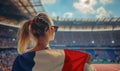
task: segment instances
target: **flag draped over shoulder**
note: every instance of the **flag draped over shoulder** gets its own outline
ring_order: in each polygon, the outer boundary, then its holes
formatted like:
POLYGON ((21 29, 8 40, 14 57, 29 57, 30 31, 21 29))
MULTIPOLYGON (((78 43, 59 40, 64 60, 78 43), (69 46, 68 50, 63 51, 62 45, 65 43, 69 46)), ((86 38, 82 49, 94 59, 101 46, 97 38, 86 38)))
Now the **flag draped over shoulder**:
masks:
POLYGON ((84 71, 84 67, 86 60, 88 56, 88 54, 81 52, 70 50, 42 50, 40 51, 32 52, 28 52, 21 55, 18 55, 14 62, 12 69, 12 71, 84 71))

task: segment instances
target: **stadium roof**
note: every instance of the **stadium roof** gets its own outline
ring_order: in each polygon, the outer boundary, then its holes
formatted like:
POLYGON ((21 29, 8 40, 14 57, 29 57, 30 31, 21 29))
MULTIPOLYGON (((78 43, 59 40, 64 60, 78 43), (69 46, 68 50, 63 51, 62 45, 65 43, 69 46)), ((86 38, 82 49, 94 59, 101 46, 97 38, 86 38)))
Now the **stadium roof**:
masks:
POLYGON ((105 25, 120 25, 120 18, 100 18, 96 19, 98 18, 92 19, 94 18, 82 19, 68 19, 60 18, 56 18, 55 20, 54 18, 55 25, 62 26, 69 26, 67 25, 72 26, 92 26, 105 25))
POLYGON ((32 18, 34 16, 35 16, 38 11, 34 9, 39 8, 39 12, 43 11, 41 12, 45 11, 44 10, 41 3, 41 0, 0 0, 0 22, 10 23, 17 24, 21 21, 32 18))

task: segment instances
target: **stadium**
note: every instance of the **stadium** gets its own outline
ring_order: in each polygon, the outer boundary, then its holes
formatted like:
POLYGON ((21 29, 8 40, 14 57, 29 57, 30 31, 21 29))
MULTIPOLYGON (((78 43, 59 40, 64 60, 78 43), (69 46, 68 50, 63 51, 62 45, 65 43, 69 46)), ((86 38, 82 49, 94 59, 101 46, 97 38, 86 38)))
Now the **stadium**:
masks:
MULTIPOLYGON (((55 25, 58 26, 59 26, 58 32, 56 32, 54 41, 50 42, 50 47, 53 49, 68 49, 77 51, 86 52, 92 55, 92 64, 94 68, 94 71, 120 71, 120 17, 101 18, 62 18, 58 16, 56 17, 52 17, 53 20, 55 25)), ((1 7, 0 5, 0 71, 11 71, 14 60, 18 54, 17 51, 17 39, 18 35, 17 34, 21 24, 22 23, 27 20, 32 19, 37 13, 42 12, 47 12, 44 7, 44 4, 42 4, 41 0, 1 0, 0 3, 1 7)))

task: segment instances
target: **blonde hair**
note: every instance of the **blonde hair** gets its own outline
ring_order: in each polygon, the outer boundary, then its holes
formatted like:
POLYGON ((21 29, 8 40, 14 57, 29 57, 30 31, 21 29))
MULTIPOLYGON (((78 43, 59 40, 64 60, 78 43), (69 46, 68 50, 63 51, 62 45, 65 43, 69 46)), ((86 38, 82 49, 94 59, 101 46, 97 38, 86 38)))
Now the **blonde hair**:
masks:
POLYGON ((51 25, 53 22, 51 18, 45 13, 39 13, 38 15, 33 18, 32 23, 31 25, 30 22, 30 21, 25 22, 19 30, 18 37, 18 53, 20 54, 24 54, 22 53, 26 52, 26 50, 28 46, 28 45, 30 42, 30 36, 31 38, 30 34, 32 34, 33 37, 37 39, 42 36, 45 36, 45 34, 44 34, 46 30, 50 25, 51 27, 51 25))

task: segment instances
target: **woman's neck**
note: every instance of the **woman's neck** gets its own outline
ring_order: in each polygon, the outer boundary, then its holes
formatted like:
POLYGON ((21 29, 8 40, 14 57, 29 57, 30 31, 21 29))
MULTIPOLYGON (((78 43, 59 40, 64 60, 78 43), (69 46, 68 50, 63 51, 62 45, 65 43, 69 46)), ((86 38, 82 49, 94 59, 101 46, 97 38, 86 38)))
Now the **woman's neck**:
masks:
POLYGON ((49 42, 42 38, 41 37, 38 41, 37 39, 37 43, 32 49, 28 50, 28 52, 31 51, 37 51, 41 50, 50 49, 49 44, 49 42))
POLYGON ((35 46, 34 49, 39 51, 40 50, 48 49, 49 48, 49 44, 39 44, 35 46))
POLYGON ((38 44, 40 45, 37 44, 36 46, 26 52, 29 52, 38 51, 43 50, 50 49, 49 45, 42 45, 38 44))

